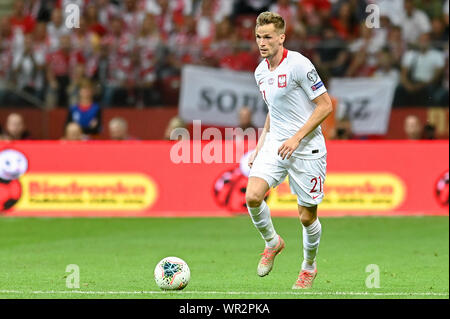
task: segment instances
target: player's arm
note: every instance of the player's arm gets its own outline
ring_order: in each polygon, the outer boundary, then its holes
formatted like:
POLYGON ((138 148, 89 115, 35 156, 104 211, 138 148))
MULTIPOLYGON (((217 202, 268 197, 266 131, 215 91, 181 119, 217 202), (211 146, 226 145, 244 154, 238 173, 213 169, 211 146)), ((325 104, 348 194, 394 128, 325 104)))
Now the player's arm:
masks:
POLYGON ((256 157, 259 151, 262 147, 264 143, 267 132, 271 131, 270 130, 270 121, 269 112, 266 117, 265 124, 262 132, 257 144, 257 146, 255 150, 251 155, 249 158, 248 164, 250 168, 251 168, 256 157))
POLYGON ((278 154, 284 159, 286 158, 289 159, 293 153, 298 147, 303 138, 309 134, 315 129, 332 113, 333 109, 331 100, 327 92, 325 92, 316 98, 312 100, 316 105, 315 109, 308 120, 306 122, 293 137, 290 138, 283 143, 278 150, 278 154))

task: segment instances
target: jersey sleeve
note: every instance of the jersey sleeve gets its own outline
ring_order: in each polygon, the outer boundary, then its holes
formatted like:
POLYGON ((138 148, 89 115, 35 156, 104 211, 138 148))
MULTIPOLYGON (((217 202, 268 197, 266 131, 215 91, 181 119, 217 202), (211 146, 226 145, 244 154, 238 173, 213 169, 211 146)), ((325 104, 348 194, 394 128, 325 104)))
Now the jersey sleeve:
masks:
POLYGON ((314 66, 309 60, 305 58, 306 59, 297 59, 292 70, 292 75, 294 80, 303 90, 311 101, 319 96, 327 91, 314 66))

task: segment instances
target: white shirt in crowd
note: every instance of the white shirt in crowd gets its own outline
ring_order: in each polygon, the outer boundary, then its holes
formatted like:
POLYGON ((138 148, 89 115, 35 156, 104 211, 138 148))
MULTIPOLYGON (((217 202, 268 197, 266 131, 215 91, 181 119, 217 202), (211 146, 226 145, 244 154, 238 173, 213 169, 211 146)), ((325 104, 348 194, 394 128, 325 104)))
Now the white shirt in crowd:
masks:
POLYGON ((36 73, 36 68, 45 64, 45 53, 37 51, 33 52, 33 57, 35 64, 29 55, 24 56, 24 52, 25 51, 21 50, 14 55, 13 62, 13 70, 19 70, 16 74, 18 75, 17 79, 17 86, 21 89, 27 86, 34 87, 38 89, 42 88, 43 84, 43 74, 36 73))
POLYGON ((403 57, 402 62, 402 67, 413 69, 411 75, 414 80, 420 82, 429 82, 433 77, 436 71, 437 70, 443 68, 445 64, 445 58, 442 52, 432 49, 430 49, 425 52, 415 51, 407 51, 403 57))
POLYGON ((426 13, 418 9, 414 9, 414 10, 411 16, 408 16, 404 8, 404 0, 373 0, 372 2, 379 6, 381 15, 388 16, 393 24, 401 27, 404 40, 408 43, 412 43, 417 42, 417 40, 420 35, 431 31, 431 23, 429 18, 426 13))
POLYGON ((57 26, 53 23, 51 22, 47 24, 47 32, 49 39, 49 51, 53 52, 54 51, 58 50, 59 47, 60 37, 64 35, 68 35, 72 33, 72 31, 65 26, 65 23, 63 23, 59 26, 57 26))
POLYGON ((415 9, 410 17, 404 11, 403 16, 401 23, 403 38, 407 43, 416 43, 418 39, 421 34, 431 32, 431 23, 428 17, 425 12, 421 11, 422 10, 415 9))

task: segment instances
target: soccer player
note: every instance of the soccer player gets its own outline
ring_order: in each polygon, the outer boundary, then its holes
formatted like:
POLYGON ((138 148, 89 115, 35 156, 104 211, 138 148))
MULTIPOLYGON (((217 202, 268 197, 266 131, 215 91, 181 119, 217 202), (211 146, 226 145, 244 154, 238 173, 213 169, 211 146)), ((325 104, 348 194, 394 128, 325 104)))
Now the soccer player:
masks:
POLYGON ((257 44, 263 59, 255 71, 255 78, 260 91, 269 110, 263 130, 255 151, 249 158, 250 173, 246 193, 246 201, 251 219, 265 241, 266 245, 257 269, 257 274, 262 277, 267 275, 272 269, 275 257, 286 247, 284 241, 276 232, 272 222, 269 208, 263 199, 270 188, 279 185, 288 175, 291 192, 297 195, 298 209, 303 229, 303 252, 304 258, 298 278, 292 289, 311 288, 317 273, 316 257, 321 235, 321 225, 317 215, 317 206, 323 199, 323 187, 326 171, 326 147, 320 124, 332 111, 332 104, 325 87, 313 65, 309 59, 297 52, 287 50, 283 46, 285 39, 285 21, 280 15, 270 12, 263 12, 257 18, 255 31, 257 44))

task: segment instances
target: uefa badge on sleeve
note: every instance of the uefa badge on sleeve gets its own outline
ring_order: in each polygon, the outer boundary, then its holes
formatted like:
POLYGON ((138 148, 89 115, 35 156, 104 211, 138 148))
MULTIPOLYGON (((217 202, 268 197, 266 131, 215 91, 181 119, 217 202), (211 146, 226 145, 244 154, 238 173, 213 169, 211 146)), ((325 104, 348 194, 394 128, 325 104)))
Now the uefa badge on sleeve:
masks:
POLYGON ((318 79, 318 74, 316 70, 314 69, 311 70, 311 71, 307 73, 307 78, 313 83, 315 83, 318 79))
POLYGON ((282 74, 284 75, 278 75, 278 87, 280 88, 282 88, 286 87, 287 83, 286 74, 282 74))

